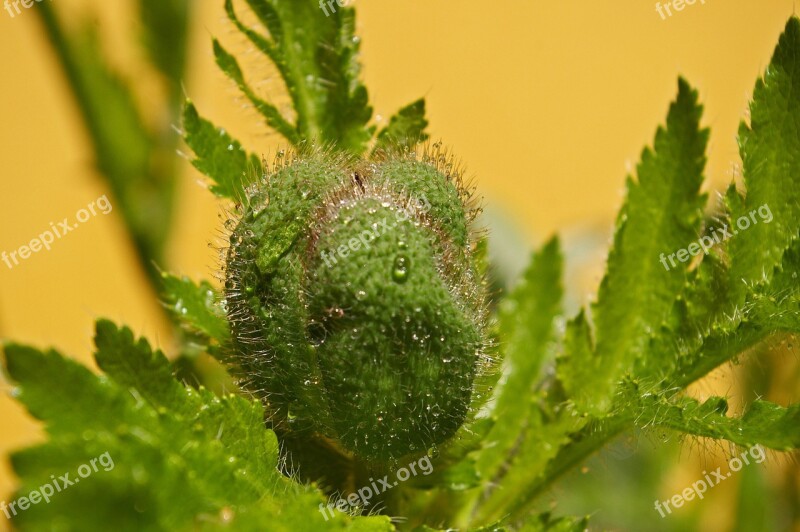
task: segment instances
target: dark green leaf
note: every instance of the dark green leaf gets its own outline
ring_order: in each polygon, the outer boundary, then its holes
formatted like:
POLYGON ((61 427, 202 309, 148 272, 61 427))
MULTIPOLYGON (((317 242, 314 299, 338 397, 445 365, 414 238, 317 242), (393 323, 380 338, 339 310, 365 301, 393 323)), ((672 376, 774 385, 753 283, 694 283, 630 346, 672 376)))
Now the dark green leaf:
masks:
POLYGON ((402 146, 410 146, 429 139, 425 130, 429 124, 425 116, 425 99, 420 99, 400 109, 390 120, 389 124, 377 135, 376 150, 392 148, 402 146))

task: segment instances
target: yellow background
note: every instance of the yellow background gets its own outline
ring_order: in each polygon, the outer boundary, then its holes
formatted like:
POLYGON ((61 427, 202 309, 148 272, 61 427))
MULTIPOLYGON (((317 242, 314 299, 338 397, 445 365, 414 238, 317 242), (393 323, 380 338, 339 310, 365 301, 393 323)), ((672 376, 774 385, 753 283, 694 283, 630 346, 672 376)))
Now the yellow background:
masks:
MULTIPOLYGON (((385 119, 400 106, 424 94, 427 100, 432 136, 445 142, 461 158, 491 208, 521 228, 525 248, 554 232, 595 231, 607 237, 622 197, 624 178, 663 119, 681 73, 697 88, 706 107, 705 123, 712 128, 707 188, 719 190, 729 182, 739 161, 735 135, 757 76, 762 73, 793 6, 794 0, 705 0, 662 21, 653 1, 519 0, 357 0, 358 26, 362 41, 364 76, 377 114, 385 119)), ((108 191, 92 168, 91 148, 69 91, 32 11, 11 18, 0 10, 0 117, 0 251, 12 251, 108 191)), ((0 262, 0 337, 44 347, 53 346, 89 364, 93 321, 101 315, 126 324, 169 351, 171 338, 129 244, 117 210, 106 216, 100 215, 11 270, 0 262)), ((185 89, 205 116, 228 128, 251 149, 268 155, 278 144, 212 63, 210 37, 217 36, 237 54, 249 49, 225 19, 221 0, 197 0, 185 89)), ((166 268, 198 278, 211 276, 217 259, 207 244, 217 239, 218 205, 199 184, 200 176, 187 163, 181 165, 179 206, 166 268)), ((73 24, 82 13, 94 12, 115 66, 138 82, 143 100, 152 88, 143 72, 140 51, 131 46, 135 18, 129 2, 49 0, 73 24)), ((11 399, 0 396, 0 455, 41 438, 40 430, 11 399)), ((279 82, 250 54, 250 72, 269 78, 258 86, 269 96, 281 99, 279 82)), ((5 460, 0 465, 0 500, 5 499, 14 482, 5 460)))

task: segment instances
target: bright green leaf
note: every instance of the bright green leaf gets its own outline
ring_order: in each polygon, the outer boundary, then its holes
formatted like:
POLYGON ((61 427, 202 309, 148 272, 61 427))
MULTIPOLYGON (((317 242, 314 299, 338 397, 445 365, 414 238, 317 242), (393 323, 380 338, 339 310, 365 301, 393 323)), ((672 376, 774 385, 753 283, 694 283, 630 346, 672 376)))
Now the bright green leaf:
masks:
POLYGON ((216 128, 212 123, 200 117, 195 107, 191 102, 187 102, 184 111, 183 121, 186 142, 196 155, 192 162, 195 167, 214 181, 211 190, 219 196, 239 201, 246 197, 243 189, 256 178, 261 176, 262 168, 261 163, 255 155, 248 155, 240 143, 232 138, 225 130, 216 128))

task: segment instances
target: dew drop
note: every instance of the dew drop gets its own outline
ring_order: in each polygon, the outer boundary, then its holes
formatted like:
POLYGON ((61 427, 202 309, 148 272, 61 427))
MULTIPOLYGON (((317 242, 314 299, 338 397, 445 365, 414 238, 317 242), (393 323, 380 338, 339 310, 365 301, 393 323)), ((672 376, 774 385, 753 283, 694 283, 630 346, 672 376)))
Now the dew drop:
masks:
POLYGON ((367 295, 367 294, 364 290, 360 290, 356 292, 355 296, 357 300, 361 301, 365 299, 367 295))
POLYGON ((404 283, 407 281, 409 273, 410 263, 409 259, 402 255, 395 258, 392 274, 392 277, 395 282, 400 283, 404 283))

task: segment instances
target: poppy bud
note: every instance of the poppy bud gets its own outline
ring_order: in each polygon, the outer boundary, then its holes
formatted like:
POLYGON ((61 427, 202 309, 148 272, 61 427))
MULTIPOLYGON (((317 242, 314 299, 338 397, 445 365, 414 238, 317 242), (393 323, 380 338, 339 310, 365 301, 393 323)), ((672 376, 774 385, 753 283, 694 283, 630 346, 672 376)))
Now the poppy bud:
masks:
POLYGON ((458 178, 440 155, 404 155, 375 162, 352 162, 317 153, 292 158, 250 189, 231 235, 226 264, 226 300, 233 341, 233 358, 241 369, 244 387, 263 398, 275 429, 322 438, 366 461, 384 462, 424 451, 451 438, 466 419, 470 406, 476 374, 480 373, 486 350, 484 282, 476 264, 471 222, 476 212, 458 178))

